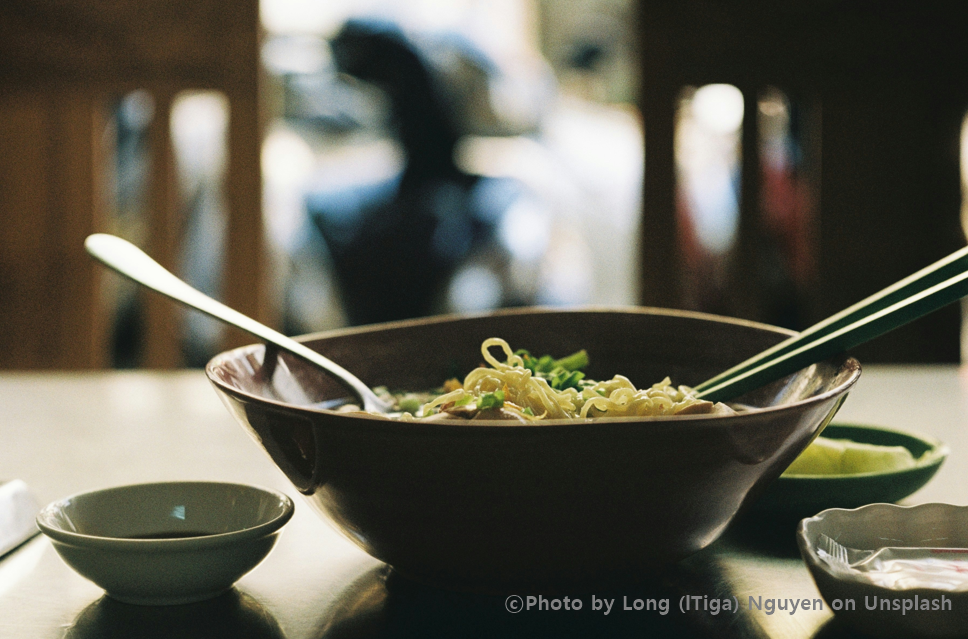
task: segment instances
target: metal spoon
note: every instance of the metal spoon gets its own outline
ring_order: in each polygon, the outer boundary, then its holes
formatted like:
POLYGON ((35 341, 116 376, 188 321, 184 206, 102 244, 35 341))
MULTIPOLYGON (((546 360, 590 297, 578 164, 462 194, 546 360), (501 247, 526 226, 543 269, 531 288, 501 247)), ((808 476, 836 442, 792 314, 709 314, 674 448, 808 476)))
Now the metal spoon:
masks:
POLYGON ((95 234, 86 238, 85 247, 89 254, 110 268, 144 286, 238 328, 270 344, 315 364, 333 376, 361 401, 364 410, 379 413, 388 413, 392 407, 379 397, 365 384, 351 373, 334 362, 300 343, 217 301, 192 287, 163 267, 133 244, 121 238, 106 234, 95 234))

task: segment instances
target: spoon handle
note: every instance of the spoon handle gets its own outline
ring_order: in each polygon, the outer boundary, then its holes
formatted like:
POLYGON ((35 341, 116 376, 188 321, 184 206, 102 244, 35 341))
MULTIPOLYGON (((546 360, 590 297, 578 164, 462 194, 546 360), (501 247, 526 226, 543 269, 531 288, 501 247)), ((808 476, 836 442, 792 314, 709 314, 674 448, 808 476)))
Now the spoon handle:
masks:
POLYGON ((793 349, 759 363, 753 367, 716 384, 705 386, 698 396, 709 401, 727 401, 805 367, 870 340, 954 302, 968 294, 968 265, 959 262, 949 278, 915 292, 909 288, 907 297, 847 324, 831 332, 817 336, 793 349))
POLYGON ((336 378, 362 402, 364 410, 386 413, 385 403, 375 395, 371 389, 346 369, 302 344, 200 292, 167 270, 137 247, 124 239, 109 234, 93 234, 86 238, 85 247, 89 254, 110 268, 144 286, 251 334, 264 341, 296 355, 320 367, 336 378))

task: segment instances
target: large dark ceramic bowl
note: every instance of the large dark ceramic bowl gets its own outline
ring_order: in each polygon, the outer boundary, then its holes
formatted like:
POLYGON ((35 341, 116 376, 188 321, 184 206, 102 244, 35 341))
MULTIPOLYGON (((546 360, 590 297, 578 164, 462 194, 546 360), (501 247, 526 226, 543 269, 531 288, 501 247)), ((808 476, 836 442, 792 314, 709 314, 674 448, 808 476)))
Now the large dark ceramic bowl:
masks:
MULTIPOLYGON (((686 557, 714 541, 737 513, 788 465, 832 417, 861 372, 856 360, 843 356, 824 361, 738 399, 757 409, 735 415, 550 421, 537 426, 493 422, 403 422, 331 412, 314 405, 347 395, 340 384, 295 357, 266 355, 263 345, 252 345, 220 354, 209 363, 206 372, 230 410, 315 508, 368 553, 413 579, 448 588, 512 592, 526 586, 540 588, 615 585, 642 578, 658 567, 686 557)), ((513 348, 562 356, 584 347, 590 355, 589 378, 603 379, 620 372, 641 387, 670 376, 675 384, 696 384, 789 336, 789 332, 774 327, 701 314, 645 308, 583 311, 520 310, 479 317, 437 318, 338 331, 304 338, 305 343, 353 372, 371 386, 385 385, 393 389, 428 389, 481 363, 481 341, 494 336, 505 338, 513 348)))

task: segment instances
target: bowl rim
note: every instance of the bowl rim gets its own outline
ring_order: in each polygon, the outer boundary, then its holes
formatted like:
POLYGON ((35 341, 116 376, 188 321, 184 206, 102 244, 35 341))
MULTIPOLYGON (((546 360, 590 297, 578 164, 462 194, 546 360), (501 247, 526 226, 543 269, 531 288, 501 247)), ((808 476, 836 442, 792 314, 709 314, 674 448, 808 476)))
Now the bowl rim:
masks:
POLYGON ((73 546, 122 551, 148 552, 181 551, 216 547, 265 537, 281 529, 293 517, 295 506, 293 500, 287 495, 279 491, 259 486, 235 482, 195 480, 163 481, 121 485, 75 493, 49 503, 38 512, 35 519, 38 528, 52 540, 73 546), (72 500, 104 493, 122 493, 136 489, 159 488, 167 486, 181 486, 204 490, 216 487, 233 487, 277 498, 282 506, 281 511, 272 518, 257 525, 230 531, 199 536, 149 539, 95 535, 67 530, 56 524, 54 513, 61 510, 72 500))
MULTIPOLYGON (((285 411, 316 413, 363 421, 372 424, 406 424, 409 428, 426 427, 434 430, 451 428, 458 423, 462 429, 514 431, 519 430, 535 431, 589 424, 624 424, 645 422, 655 424, 680 424, 729 421, 743 415, 692 414, 673 416, 631 416, 588 418, 562 418, 524 424, 502 420, 444 420, 429 422, 418 420, 406 421, 362 413, 345 413, 309 405, 298 405, 254 394, 234 387, 219 379, 215 371, 221 363, 237 354, 266 346, 261 343, 253 343, 221 352, 212 357, 205 367, 205 375, 221 391, 244 400, 268 404, 285 411)), ((796 331, 760 322, 696 311, 646 306, 586 306, 562 308, 539 306, 502 309, 483 313, 461 314, 448 314, 315 332, 294 337, 296 341, 305 342, 378 332, 384 330, 439 324, 456 321, 519 315, 550 314, 615 313, 683 317, 754 328, 791 336, 795 335, 796 331)), ((848 377, 839 385, 824 392, 785 405, 757 408, 755 414, 767 414, 786 411, 812 404, 822 403, 850 389, 859 378, 861 371, 861 364, 854 357, 845 357, 843 365, 849 368, 848 377)))

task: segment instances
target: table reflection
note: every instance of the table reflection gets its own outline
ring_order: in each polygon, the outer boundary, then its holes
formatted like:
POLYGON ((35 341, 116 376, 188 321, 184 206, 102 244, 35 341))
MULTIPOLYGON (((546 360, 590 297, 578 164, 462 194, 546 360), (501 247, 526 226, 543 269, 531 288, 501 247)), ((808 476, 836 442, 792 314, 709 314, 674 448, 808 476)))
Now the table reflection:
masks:
POLYGON ((82 610, 64 636, 68 639, 128 639, 135 636, 144 639, 224 639, 285 639, 285 635, 277 622, 268 609, 253 597, 234 588, 216 598, 197 603, 173 606, 143 606, 123 603, 106 596, 101 597, 82 610))
MULTIPOLYGON (((361 576, 340 595, 340 600, 316 636, 320 639, 348 639, 414 637, 579 637, 598 636, 621 637, 760 637, 745 611, 680 611, 679 600, 685 593, 703 595, 708 599, 731 597, 713 563, 698 561, 678 566, 659 576, 648 585, 635 585, 609 592, 559 593, 542 595, 551 607, 558 600, 559 610, 529 608, 515 614, 508 611, 508 596, 450 592, 416 583, 384 567, 374 569, 361 576), (565 596, 573 607, 576 599, 582 602, 580 610, 564 610, 565 596), (653 601, 668 605, 664 615, 659 607, 648 608, 653 601), (636 598, 646 605, 642 610, 634 610, 636 598)), ((529 593, 521 593, 522 603, 529 593)))

